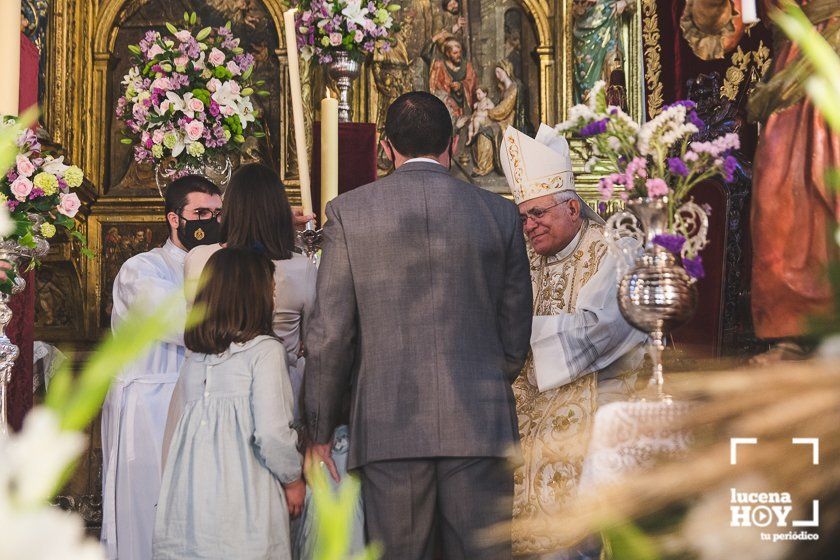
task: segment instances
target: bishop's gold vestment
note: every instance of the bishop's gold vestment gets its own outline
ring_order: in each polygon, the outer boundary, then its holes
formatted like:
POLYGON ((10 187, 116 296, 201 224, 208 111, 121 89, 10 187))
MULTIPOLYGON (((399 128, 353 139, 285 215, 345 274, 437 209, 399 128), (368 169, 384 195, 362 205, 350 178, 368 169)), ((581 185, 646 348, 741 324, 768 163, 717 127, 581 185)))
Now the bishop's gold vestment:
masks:
MULTIPOLYGON (((513 546, 515 555, 536 554, 564 548, 575 543, 560 542, 541 517, 558 509, 574 492, 580 476, 597 401, 597 373, 586 374, 567 385, 539 392, 534 375, 534 360, 530 357, 513 387, 516 403, 524 464, 515 471, 513 546)), ((575 314, 581 289, 593 278, 604 263, 609 260, 602 225, 586 221, 578 237, 567 248, 551 258, 532 254, 531 269, 535 315, 575 314)))

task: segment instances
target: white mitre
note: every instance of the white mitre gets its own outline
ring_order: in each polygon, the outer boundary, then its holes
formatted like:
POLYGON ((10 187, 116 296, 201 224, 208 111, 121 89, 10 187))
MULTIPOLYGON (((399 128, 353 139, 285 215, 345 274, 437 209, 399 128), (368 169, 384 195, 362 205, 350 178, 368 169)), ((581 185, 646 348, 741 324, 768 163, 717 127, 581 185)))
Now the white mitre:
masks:
MULTIPOLYGON (((564 191, 573 191, 576 195, 570 150, 567 140, 548 125, 541 124, 535 139, 512 127, 508 127, 504 134, 500 157, 502 167, 516 204, 540 197, 564 191)), ((583 216, 603 225, 604 220, 578 195, 583 216)))

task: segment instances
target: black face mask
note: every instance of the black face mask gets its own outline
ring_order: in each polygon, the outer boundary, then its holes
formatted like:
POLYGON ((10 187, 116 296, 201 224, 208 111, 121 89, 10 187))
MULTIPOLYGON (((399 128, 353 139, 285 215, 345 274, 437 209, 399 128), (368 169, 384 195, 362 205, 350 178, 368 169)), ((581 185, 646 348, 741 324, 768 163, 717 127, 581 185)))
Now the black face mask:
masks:
POLYGON ((177 231, 178 238, 182 244, 188 251, 200 245, 210 245, 220 242, 220 223, 216 217, 203 220, 187 220, 180 216, 182 224, 177 231))

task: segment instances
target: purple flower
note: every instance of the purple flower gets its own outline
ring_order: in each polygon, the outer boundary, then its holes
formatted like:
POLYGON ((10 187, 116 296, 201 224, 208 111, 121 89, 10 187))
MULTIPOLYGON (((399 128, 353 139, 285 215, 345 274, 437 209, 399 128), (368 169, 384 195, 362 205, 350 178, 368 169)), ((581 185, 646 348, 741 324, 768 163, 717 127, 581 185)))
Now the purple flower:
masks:
POLYGON ((29 200, 33 200, 39 197, 44 196, 44 191, 38 187, 34 187, 30 193, 28 197, 29 200))
POLYGON ((15 210, 20 203, 18 201, 14 200, 8 200, 6 203, 10 211, 15 211, 15 210))
POLYGON ((668 105, 663 108, 663 111, 673 107, 679 106, 683 106, 690 110, 696 108, 696 103, 692 101, 688 100, 678 100, 673 103, 668 105))
POLYGON ((608 120, 610 119, 606 118, 600 120, 591 122, 579 130, 579 135, 585 137, 597 135, 606 132, 608 120))
POLYGON ((689 276, 696 279, 701 279, 705 277, 705 273, 701 256, 699 255, 693 258, 686 258, 682 259, 683 266, 689 276))
POLYGON ((738 166, 736 158, 730 155, 725 158, 723 165, 723 177, 726 182, 732 182, 734 179, 734 173, 738 166))
POLYGON ((686 240, 684 236, 677 234, 664 233, 656 235, 653 240, 653 243, 664 248, 673 254, 679 254, 686 240))
POLYGON ((699 118, 699 117, 695 111, 690 111, 687 116, 687 119, 690 123, 695 125, 699 130, 703 130, 705 128, 705 124, 703 120, 699 118))
POLYGON ((605 214, 607 210, 607 206, 606 202, 602 201, 598 203, 598 210, 599 214, 605 214))
POLYGON ((209 112, 211 116, 216 117, 220 114, 220 108, 217 102, 216 101, 211 99, 210 107, 209 108, 209 112))
POLYGON ((669 171, 674 175, 685 177, 689 174, 688 168, 682 160, 678 157, 668 158, 669 171))
POLYGON ((11 170, 7 173, 7 179, 10 183, 15 181, 18 177, 17 173, 15 171, 11 170))

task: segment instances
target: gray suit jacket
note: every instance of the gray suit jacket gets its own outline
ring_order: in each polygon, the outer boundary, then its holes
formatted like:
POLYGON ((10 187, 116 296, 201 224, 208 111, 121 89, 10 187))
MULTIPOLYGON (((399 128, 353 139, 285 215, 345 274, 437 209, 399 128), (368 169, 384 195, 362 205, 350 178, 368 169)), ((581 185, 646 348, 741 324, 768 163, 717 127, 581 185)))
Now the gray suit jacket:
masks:
POLYGON ((453 178, 444 167, 433 163, 407 162, 390 176, 340 196, 327 205, 322 258, 318 275, 316 305, 306 333, 307 356, 304 379, 306 421, 311 441, 325 444, 340 421, 346 397, 350 392, 350 469, 375 461, 426 457, 498 457, 508 455, 519 441, 512 386, 529 352, 532 308, 532 291, 524 240, 516 206, 504 198, 453 178))

